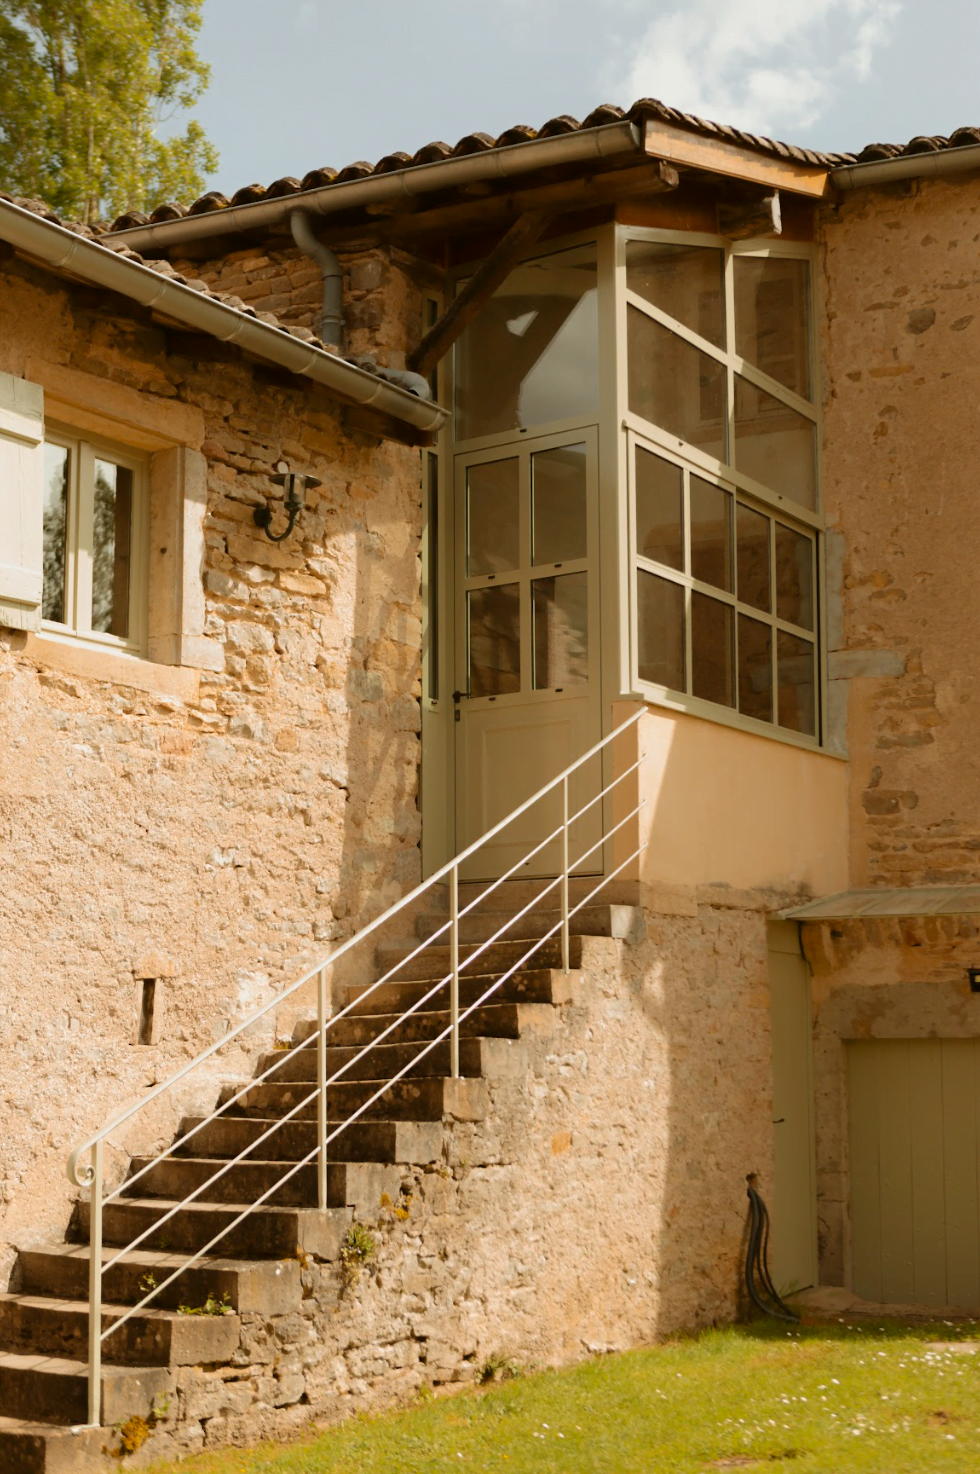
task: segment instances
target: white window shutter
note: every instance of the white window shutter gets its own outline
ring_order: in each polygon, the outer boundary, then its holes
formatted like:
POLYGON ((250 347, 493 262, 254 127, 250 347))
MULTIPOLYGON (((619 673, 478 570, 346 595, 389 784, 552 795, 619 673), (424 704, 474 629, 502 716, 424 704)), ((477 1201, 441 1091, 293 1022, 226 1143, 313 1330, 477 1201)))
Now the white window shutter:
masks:
POLYGON ((27 630, 38 629, 40 621, 43 571, 43 388, 30 382, 0 372, 0 625, 27 630))

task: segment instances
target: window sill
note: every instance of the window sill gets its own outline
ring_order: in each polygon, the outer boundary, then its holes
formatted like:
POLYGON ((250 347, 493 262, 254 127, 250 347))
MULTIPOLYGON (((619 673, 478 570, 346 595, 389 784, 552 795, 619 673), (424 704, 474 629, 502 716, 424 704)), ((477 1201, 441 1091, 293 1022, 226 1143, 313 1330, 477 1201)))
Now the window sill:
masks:
POLYGON ((157 664, 121 650, 100 648, 51 633, 40 634, 27 633, 19 652, 41 667, 86 679, 105 681, 115 685, 132 687, 152 694, 168 695, 187 702, 198 700, 200 679, 198 670, 157 664))

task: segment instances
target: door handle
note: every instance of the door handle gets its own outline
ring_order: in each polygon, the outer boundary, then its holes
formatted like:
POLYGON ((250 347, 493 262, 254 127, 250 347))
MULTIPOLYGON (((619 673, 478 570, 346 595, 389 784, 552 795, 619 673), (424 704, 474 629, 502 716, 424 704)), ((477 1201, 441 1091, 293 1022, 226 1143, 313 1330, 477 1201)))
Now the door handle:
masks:
POLYGON ((785 1117, 776 1119, 771 1124, 781 1124, 785 1123, 785 1117))
POLYGON ((454 705, 454 721, 460 722, 460 709, 459 704, 462 699, 469 699, 471 695, 470 691, 463 691, 457 690, 452 693, 452 698, 454 705))

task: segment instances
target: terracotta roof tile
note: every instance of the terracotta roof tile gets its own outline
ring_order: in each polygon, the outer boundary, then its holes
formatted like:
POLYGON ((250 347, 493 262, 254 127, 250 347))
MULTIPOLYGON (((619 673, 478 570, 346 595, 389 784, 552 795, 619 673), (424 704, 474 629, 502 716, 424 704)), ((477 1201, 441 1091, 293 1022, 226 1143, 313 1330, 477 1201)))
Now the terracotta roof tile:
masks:
MULTIPOLYGON (((829 168, 980 143, 980 128, 960 127, 948 137, 919 135, 905 145, 871 143, 858 153, 823 152, 775 140, 674 109, 655 98, 641 98, 628 111, 611 104, 598 105, 580 122, 569 115, 557 115, 536 129, 522 123, 506 129, 496 138, 484 132, 468 133, 453 146, 438 140, 428 143, 412 155, 399 151, 387 154, 375 164, 358 160, 338 170, 326 166, 308 172, 301 180, 287 176, 265 187, 255 183, 237 191, 230 203, 238 205, 366 178, 453 157, 461 157, 628 120, 639 123, 648 118, 771 156, 829 168)), ((210 191, 188 206, 170 203, 158 207, 150 218, 135 211, 119 217, 110 228, 119 231, 139 222, 176 219, 183 214, 209 213, 226 207, 230 201, 217 191, 210 191)))

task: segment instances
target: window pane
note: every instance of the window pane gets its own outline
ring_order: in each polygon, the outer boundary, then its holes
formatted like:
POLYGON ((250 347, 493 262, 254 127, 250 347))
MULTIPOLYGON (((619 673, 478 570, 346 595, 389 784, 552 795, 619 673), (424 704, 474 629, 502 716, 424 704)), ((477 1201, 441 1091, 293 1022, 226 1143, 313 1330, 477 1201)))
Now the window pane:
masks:
POLYGON ((469 655, 469 693, 474 697, 502 694, 520 690, 520 600, 519 585, 514 583, 473 591, 467 594, 469 655))
POLYGON ((532 456, 532 564, 541 564, 583 558, 587 553, 586 478, 586 444, 576 444, 540 452, 532 456))
POLYGON ((692 474, 690 478, 691 570, 695 578, 728 592, 733 592, 733 579, 732 494, 692 474))
POLYGON ((739 470, 785 496, 810 509, 816 508, 815 447, 815 424, 736 373, 735 378, 735 464, 739 470))
POLYGON ((810 538, 777 522, 776 527, 776 610, 779 618, 809 630, 814 629, 813 604, 813 544, 810 538))
POLYGON ((42 619, 60 623, 66 623, 66 592, 65 571, 70 454, 67 449, 51 443, 45 443, 44 448, 43 546, 42 619))
POLYGON ((684 566, 683 525, 683 474, 680 467, 637 446, 635 465, 636 488, 635 492, 636 548, 639 555, 682 571, 684 566))
POLYGON ((591 244, 524 262, 512 272, 460 338, 456 350, 456 435, 460 440, 593 413, 598 405, 598 330, 596 249, 591 244))
POLYGON ((737 539, 737 588, 739 600, 763 611, 770 612, 770 572, 769 535, 770 523, 768 518, 739 502, 736 511, 737 539))
POLYGON ((723 292, 724 252, 719 249, 633 240, 626 244, 626 272, 628 289, 646 300, 720 348, 725 347, 725 317, 723 292))
POLYGON ((816 717, 815 648, 812 643, 783 631, 777 633, 778 711, 779 726, 812 736, 816 734, 816 717))
POLYGON ((92 589, 92 629, 124 638, 129 634, 129 601, 132 517, 132 472, 126 468, 96 457, 95 466, 92 589))
POLYGON ((810 366, 809 265, 805 260, 737 256, 733 257, 736 336, 736 352, 764 372, 802 397, 812 399, 810 366))
POLYGON ((531 585, 534 647, 534 687, 538 689, 585 683, 588 678, 588 641, 587 574, 582 572, 532 581, 531 585))
POLYGON ((637 575, 638 621, 638 672, 640 680, 682 692, 686 690, 684 590, 682 586, 639 569, 637 575))
POLYGON ((520 564, 519 537, 519 460, 514 458, 470 466, 467 470, 467 571, 470 576, 479 576, 515 570, 520 564))
POLYGON ((720 460, 725 460, 726 418, 726 375, 722 365, 637 309, 629 306, 627 313, 629 404, 630 411, 720 460))
POLYGON ((772 721, 771 627, 740 613, 738 617, 738 708, 744 715, 765 721, 772 721))
POLYGON ((692 595, 692 691, 695 696, 727 706, 734 706, 734 610, 728 605, 695 591, 692 595))

